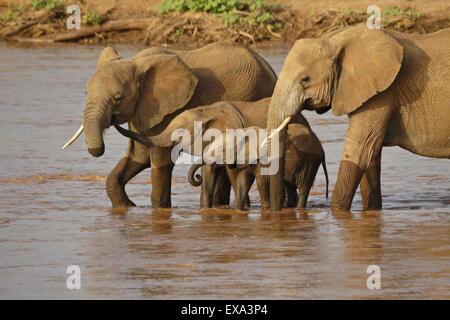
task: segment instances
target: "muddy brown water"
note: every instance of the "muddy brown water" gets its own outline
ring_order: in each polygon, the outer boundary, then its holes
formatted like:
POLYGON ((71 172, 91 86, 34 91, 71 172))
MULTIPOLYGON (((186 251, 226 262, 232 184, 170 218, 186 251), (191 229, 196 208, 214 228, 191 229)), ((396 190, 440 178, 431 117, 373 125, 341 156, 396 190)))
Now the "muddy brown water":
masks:
MULTIPOLYGON (((362 212, 359 192, 355 197, 352 213, 332 213, 324 194, 324 174, 320 168, 306 210, 287 209, 278 214, 260 211, 256 188, 251 191, 252 209, 238 212, 228 208, 199 210, 199 189, 188 185, 186 178, 188 165, 177 165, 174 173, 171 209, 151 209, 150 204, 151 180, 150 171, 143 172, 126 187, 129 195, 139 206, 128 210, 112 210, 105 192, 105 178, 126 150, 127 141, 112 129, 106 135, 106 154, 99 159, 89 156, 84 137, 62 152, 61 147, 79 127, 84 107, 86 82, 94 72, 100 47, 78 45, 51 46, 29 46, 0 43, 0 145, 0 298, 45 298, 70 299, 87 298, 212 299, 383 298, 450 298, 450 203, 449 160, 420 157, 396 147, 384 149, 382 167, 383 211, 362 212), (66 289, 66 269, 70 264, 81 267, 81 290, 66 289), (381 290, 369 290, 366 284, 369 265, 378 265, 381 271, 381 290)), ((335 182, 347 127, 347 118, 304 112, 324 146, 332 189, 335 182)), ((287 48, 259 51, 279 73, 287 52, 287 48)), ((120 53, 129 57, 139 50, 135 47, 119 46, 120 53)))

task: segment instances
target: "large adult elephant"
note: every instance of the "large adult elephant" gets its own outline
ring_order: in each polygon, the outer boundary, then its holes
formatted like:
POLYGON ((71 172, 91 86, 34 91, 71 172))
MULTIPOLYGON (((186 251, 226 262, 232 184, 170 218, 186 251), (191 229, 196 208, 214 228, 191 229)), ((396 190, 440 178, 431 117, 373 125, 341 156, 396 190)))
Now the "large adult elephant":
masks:
MULTIPOLYGON (((414 153, 429 157, 450 158, 450 28, 426 35, 415 35, 372 29, 360 25, 345 29, 322 39, 299 39, 288 54, 278 80, 270 106, 267 125, 268 129, 276 128, 287 118, 305 109, 315 110, 320 113, 331 110, 338 116, 346 114, 349 118, 349 126, 336 183, 333 193, 331 207, 338 209, 349 210, 358 185, 360 185, 364 209, 377 209, 382 207, 380 182, 381 152, 383 146, 399 146, 414 153)), ((270 187, 272 210, 277 212, 281 207, 281 188, 282 176, 280 171, 271 177, 270 187)), ((283 144, 280 143, 280 157, 283 158, 283 144)))
MULTIPOLYGON (((276 75, 268 63, 252 50, 237 45, 224 43, 215 43, 196 50, 184 51, 155 48, 146 49, 129 59, 124 61, 113 48, 108 47, 103 50, 98 60, 96 72, 89 81, 87 87, 87 100, 82 127, 70 142, 74 141, 84 129, 90 154, 96 157, 103 155, 105 148, 102 135, 103 131, 114 123, 123 124, 127 121, 130 129, 148 136, 159 134, 177 114, 186 109, 223 100, 252 101, 271 96, 276 82, 276 75)), ((106 189, 113 207, 134 206, 125 191, 125 184, 136 175, 145 169, 151 167, 152 173, 152 190, 151 199, 153 207, 171 207, 170 195, 172 170, 174 165, 171 160, 169 149, 154 147, 149 148, 130 139, 128 150, 109 175, 106 182, 106 189)), ((224 170, 222 183, 217 187, 223 189, 216 194, 223 197, 217 201, 227 204, 227 191, 230 187, 224 170)))

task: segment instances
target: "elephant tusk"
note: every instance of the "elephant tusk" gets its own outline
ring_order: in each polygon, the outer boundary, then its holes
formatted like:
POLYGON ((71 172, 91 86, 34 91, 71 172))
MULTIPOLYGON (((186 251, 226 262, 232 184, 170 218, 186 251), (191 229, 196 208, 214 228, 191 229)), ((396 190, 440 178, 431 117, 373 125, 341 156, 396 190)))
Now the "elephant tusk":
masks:
POLYGON ((290 116, 286 118, 285 119, 278 128, 273 131, 270 135, 269 137, 268 137, 261 143, 260 148, 262 148, 267 142, 270 139, 275 135, 277 134, 286 127, 286 125, 290 122, 291 118, 290 116))
POLYGON ((64 149, 71 145, 82 133, 84 129, 83 125, 81 125, 77 132, 76 131, 75 135, 61 148, 64 149))

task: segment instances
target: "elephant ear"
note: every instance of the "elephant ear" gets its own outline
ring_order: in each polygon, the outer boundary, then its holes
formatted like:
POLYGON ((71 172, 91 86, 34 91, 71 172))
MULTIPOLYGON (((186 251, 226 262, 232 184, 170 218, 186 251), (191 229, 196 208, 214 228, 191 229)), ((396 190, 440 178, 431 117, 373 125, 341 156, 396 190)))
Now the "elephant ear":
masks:
POLYGON ((140 96, 137 105, 136 115, 138 124, 145 130, 153 127, 161 123, 165 116, 173 113, 184 107, 191 99, 195 91, 198 81, 196 77, 193 73, 178 56, 167 54, 157 54, 151 56, 136 58, 135 63, 141 75, 140 96))
POLYGON ((376 94, 385 90, 389 87, 396 77, 401 67, 403 55, 403 47, 394 39, 382 31, 374 29, 368 29, 365 25, 347 29, 333 36, 329 40, 335 51, 339 78, 338 79, 332 102, 332 111, 337 116, 350 113, 357 109, 365 102, 376 94))
POLYGON ((100 67, 106 63, 109 62, 121 59, 122 57, 118 55, 118 53, 114 48, 110 47, 106 47, 102 52, 99 57, 97 64, 96 70, 99 70, 100 67))

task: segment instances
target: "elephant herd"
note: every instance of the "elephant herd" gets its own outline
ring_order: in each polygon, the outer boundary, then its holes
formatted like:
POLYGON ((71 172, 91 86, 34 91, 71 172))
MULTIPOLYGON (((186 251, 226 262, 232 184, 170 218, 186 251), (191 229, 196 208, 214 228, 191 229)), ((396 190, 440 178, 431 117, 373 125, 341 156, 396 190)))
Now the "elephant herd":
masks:
MULTIPOLYGON (((107 46, 100 55, 95 73, 88 82, 86 107, 81 128, 63 148, 73 143, 84 130, 90 154, 99 158, 104 152, 103 131, 113 125, 129 140, 128 150, 109 175, 106 182, 106 190, 113 207, 135 206, 124 191, 127 182, 146 168, 152 168, 152 207, 170 207, 174 147, 187 141, 173 139, 173 131, 182 130, 195 137, 195 122, 202 121, 201 133, 213 129, 224 134, 228 130, 266 129, 271 135, 263 142, 258 140, 258 145, 267 144, 269 163, 263 163, 259 156, 252 162, 204 162, 192 165, 188 178, 190 184, 201 185, 201 208, 229 204, 231 186, 235 194, 235 208, 242 209, 249 204, 248 192, 255 179, 263 208, 279 212, 283 206, 304 207, 319 167, 323 166, 328 188, 328 178, 323 147, 300 111, 313 110, 320 114, 331 110, 336 116, 347 115, 349 124, 336 183, 332 195, 331 205, 332 209, 349 210, 356 190, 360 186, 364 210, 380 209, 382 205, 380 179, 382 146, 399 146, 419 155, 437 158, 450 158, 450 28, 430 34, 416 35, 367 28, 364 24, 341 29, 317 39, 302 39, 297 41, 290 51, 278 78, 268 63, 252 50, 234 44, 214 43, 199 49, 183 51, 160 48, 145 49, 129 59, 123 60, 114 49, 107 46), (274 163, 279 169, 267 175, 262 171, 274 163), (119 126, 128 122, 128 129, 119 126), (200 167, 202 175, 194 174, 200 167)), ((204 143, 191 154, 201 156, 214 145, 225 144, 225 139, 216 139, 212 142, 204 143)))

